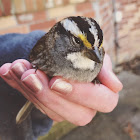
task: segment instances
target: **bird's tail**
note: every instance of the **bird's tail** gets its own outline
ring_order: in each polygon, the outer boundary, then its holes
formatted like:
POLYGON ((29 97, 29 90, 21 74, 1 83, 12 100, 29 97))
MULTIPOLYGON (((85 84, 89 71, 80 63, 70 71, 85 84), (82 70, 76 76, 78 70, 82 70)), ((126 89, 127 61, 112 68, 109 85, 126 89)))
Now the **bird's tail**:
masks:
POLYGON ((16 117, 16 124, 20 124, 22 122, 27 118, 34 106, 31 102, 27 100, 23 107, 21 108, 16 117))

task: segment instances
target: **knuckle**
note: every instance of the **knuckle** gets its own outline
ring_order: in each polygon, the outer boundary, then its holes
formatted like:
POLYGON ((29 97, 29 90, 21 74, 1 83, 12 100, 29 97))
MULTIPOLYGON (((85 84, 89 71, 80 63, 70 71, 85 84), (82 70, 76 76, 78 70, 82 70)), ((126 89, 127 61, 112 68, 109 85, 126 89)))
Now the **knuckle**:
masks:
POLYGON ((32 66, 31 65, 27 60, 23 59, 18 59, 14 61, 13 61, 11 65, 11 67, 18 63, 22 64, 28 69, 30 69, 32 66))
POLYGON ((95 115, 97 113, 92 113, 94 112, 90 113, 89 113, 81 115, 75 122, 74 124, 80 126, 84 126, 91 122, 91 121, 95 115))
POLYGON ((60 119, 62 118, 58 119, 55 121, 60 122, 64 121, 64 119, 60 119))
POLYGON ((0 68, 0 75, 3 75, 4 74, 10 69, 11 63, 7 63, 3 64, 0 68))
POLYGON ((109 113, 113 111, 117 105, 118 103, 119 96, 120 95, 116 96, 111 100, 109 101, 110 103, 106 106, 105 113, 109 113))
POLYGON ((42 112, 41 110, 41 112, 46 115, 54 121, 59 122, 65 121, 63 120, 65 119, 60 116, 51 112, 47 112, 46 110, 42 112))
POLYGON ((57 117, 50 117, 53 121, 60 122, 64 121, 64 119, 57 117))
POLYGON ((11 85, 13 88, 18 90, 19 89, 19 85, 18 84, 13 82, 12 84, 11 82, 11 85))

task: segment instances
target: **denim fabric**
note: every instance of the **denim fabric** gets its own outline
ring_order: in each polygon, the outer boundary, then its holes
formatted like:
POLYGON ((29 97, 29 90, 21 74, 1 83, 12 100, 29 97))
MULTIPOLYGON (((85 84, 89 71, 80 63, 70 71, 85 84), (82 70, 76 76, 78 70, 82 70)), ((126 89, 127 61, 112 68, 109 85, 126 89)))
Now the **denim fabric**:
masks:
MULTIPOLYGON (((38 136, 43 135, 49 131, 52 125, 52 121, 48 116, 44 115, 38 110, 34 108, 28 118, 22 123, 18 126, 16 125, 15 120, 17 114, 20 109, 24 104, 26 100, 22 95, 21 93, 11 87, 7 84, 0 78, 0 136, 2 140, 36 140, 38 136)), ((17 59, 27 59, 28 61, 28 56, 31 50, 36 43, 45 33, 46 32, 40 31, 34 31, 28 34, 17 34, 15 33, 3 35, 0 36, 0 66, 6 63, 11 62, 12 62, 17 59)))

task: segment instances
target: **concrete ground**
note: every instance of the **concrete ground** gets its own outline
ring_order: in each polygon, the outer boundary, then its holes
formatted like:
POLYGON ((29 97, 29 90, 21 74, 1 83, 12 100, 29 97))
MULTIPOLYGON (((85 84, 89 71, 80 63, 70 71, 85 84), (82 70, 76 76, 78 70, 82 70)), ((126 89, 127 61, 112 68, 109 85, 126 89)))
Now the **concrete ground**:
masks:
POLYGON ((98 113, 91 123, 86 126, 82 127, 78 127, 74 129, 69 133, 61 138, 60 140, 140 140, 140 76, 129 72, 124 71, 119 74, 119 78, 122 82, 124 86, 123 90, 120 92, 120 96, 119 103, 115 110, 111 113, 107 114, 98 113))

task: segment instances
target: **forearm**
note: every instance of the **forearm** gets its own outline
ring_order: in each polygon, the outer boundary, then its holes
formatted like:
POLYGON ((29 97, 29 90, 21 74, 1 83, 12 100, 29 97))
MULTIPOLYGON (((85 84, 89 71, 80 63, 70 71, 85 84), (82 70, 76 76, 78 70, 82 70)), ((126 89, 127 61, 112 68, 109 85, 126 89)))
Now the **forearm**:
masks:
POLYGON ((35 31, 33 32, 32 32, 28 34, 18 34, 12 33, 14 34, 9 34, 1 35, 0 38, 0 66, 5 63, 10 62, 12 62, 17 59, 28 59, 28 54, 29 56, 30 51, 38 40, 46 33, 42 31, 35 31))
MULTIPOLYGON (((4 132, 8 131, 14 136, 15 134, 17 138, 20 137, 21 133, 23 134, 24 132, 25 138, 27 134, 28 135, 27 131, 24 131, 25 128, 32 132, 31 134, 36 137, 45 133, 49 130, 52 124, 52 120, 47 117, 47 116, 42 114, 41 112, 36 109, 32 112, 30 118, 25 122, 24 122, 26 125, 22 125, 20 129, 18 129, 15 123, 15 117, 21 107, 22 107, 26 100, 22 95, 21 93, 16 90, 12 88, 7 84, 0 78, 0 120, 2 120, 0 128, 0 135, 8 135, 4 132), (29 127, 26 126, 28 124, 32 125, 33 126, 29 127), (5 123, 7 123, 7 126, 5 126, 5 123), (12 126, 9 129, 8 126, 12 126), (14 131, 16 133, 13 133, 13 129, 14 131), (4 131, 3 127, 4 128, 6 129, 4 131)), ((0 66, 4 65, 3 64, 12 62, 16 60, 17 59, 27 59, 28 61, 28 56, 30 52, 30 51, 38 40, 45 34, 45 32, 39 31, 35 31, 28 34, 11 34, 1 35, 0 38, 0 66)))

